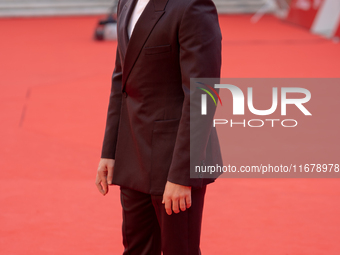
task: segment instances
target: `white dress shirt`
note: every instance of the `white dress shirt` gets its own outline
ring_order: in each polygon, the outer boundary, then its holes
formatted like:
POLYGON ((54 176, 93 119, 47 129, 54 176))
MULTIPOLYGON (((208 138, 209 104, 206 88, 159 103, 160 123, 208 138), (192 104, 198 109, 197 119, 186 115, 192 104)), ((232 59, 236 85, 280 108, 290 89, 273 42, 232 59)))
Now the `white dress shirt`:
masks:
POLYGON ((138 0, 136 4, 130 19, 128 27, 128 34, 129 38, 130 38, 134 28, 140 16, 144 10, 149 1, 150 0, 138 0))

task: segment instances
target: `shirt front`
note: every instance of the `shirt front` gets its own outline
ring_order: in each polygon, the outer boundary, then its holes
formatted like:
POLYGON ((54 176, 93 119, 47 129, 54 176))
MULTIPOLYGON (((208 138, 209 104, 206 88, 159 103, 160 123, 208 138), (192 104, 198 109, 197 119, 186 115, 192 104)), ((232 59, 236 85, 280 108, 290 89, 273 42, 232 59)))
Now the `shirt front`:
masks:
POLYGON ((131 16, 128 27, 128 34, 129 38, 130 38, 136 23, 144 10, 149 1, 150 0, 138 0, 131 16))

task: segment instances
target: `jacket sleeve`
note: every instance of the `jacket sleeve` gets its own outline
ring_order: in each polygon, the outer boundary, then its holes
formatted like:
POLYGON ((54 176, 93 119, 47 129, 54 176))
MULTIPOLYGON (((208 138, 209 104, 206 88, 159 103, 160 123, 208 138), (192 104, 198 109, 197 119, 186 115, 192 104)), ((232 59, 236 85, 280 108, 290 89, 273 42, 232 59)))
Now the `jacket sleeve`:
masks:
MULTIPOLYGON (((119 121, 120 117, 122 96, 122 68, 121 61, 119 53, 119 46, 117 45, 116 53, 115 66, 112 76, 111 85, 111 89, 107 114, 106 125, 104 137, 101 154, 101 158, 106 158, 115 159, 115 155, 118 132, 119 121)), ((117 6, 117 16, 120 12, 120 7, 121 1, 119 0, 117 6)))
MULTIPOLYGON (((179 29, 180 61, 182 80, 182 87, 184 94, 184 99, 181 118, 177 135, 172 161, 168 175, 168 181, 187 186, 197 187, 202 185, 202 180, 190 178, 190 83, 190 78, 219 78, 221 66, 221 35, 216 8, 214 4, 211 0, 191 0, 187 6, 182 18, 179 29)), ((209 135, 209 128, 208 126, 207 133, 202 142, 203 145, 208 143, 209 135)), ((204 156, 204 151, 201 151, 203 158, 204 156)))
POLYGON ((111 90, 107 115, 105 133, 102 147, 101 158, 108 158, 115 159, 115 153, 117 140, 119 121, 120 117, 122 94, 122 70, 118 47, 117 45, 115 66, 112 77, 111 90))

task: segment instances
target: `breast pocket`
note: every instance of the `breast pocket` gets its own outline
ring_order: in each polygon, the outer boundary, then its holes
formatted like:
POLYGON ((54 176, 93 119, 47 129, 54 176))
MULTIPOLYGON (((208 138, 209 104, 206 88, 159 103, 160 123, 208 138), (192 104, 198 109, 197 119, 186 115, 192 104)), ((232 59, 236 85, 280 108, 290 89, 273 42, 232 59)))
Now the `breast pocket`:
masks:
POLYGON ((161 45, 159 46, 145 47, 144 50, 145 55, 154 55, 167 53, 171 52, 171 45, 161 45))

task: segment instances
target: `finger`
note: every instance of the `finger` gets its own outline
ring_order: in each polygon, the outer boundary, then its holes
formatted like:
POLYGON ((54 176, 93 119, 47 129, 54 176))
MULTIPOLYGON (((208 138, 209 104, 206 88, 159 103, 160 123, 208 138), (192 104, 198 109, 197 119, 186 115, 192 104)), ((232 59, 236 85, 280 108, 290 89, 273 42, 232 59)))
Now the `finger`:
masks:
POLYGON ((105 195, 106 195, 108 191, 108 187, 106 175, 108 173, 101 171, 98 172, 99 184, 100 186, 103 191, 102 194, 105 195))
POLYGON ((180 206, 180 210, 183 211, 185 211, 187 207, 186 206, 186 200, 184 196, 183 198, 181 198, 179 202, 180 206))
POLYGON ((105 195, 108 193, 108 184, 106 178, 105 178, 101 180, 101 182, 103 189, 104 193, 102 194, 105 195))
POLYGON ((171 199, 166 199, 165 202, 165 209, 167 214, 170 215, 172 214, 171 205, 171 199))
POLYGON ((105 195, 105 191, 103 189, 101 185, 97 185, 97 187, 99 191, 102 195, 105 195))
POLYGON ((101 182, 99 177, 97 174, 96 183, 95 181, 96 186, 98 189, 100 193, 104 195, 105 193, 101 184, 101 182))
POLYGON ((186 204, 186 208, 190 208, 192 204, 191 195, 191 194, 185 198, 186 204))
POLYGON ((179 213, 180 212, 179 207, 179 199, 176 199, 176 198, 172 200, 172 208, 174 213, 179 213))

